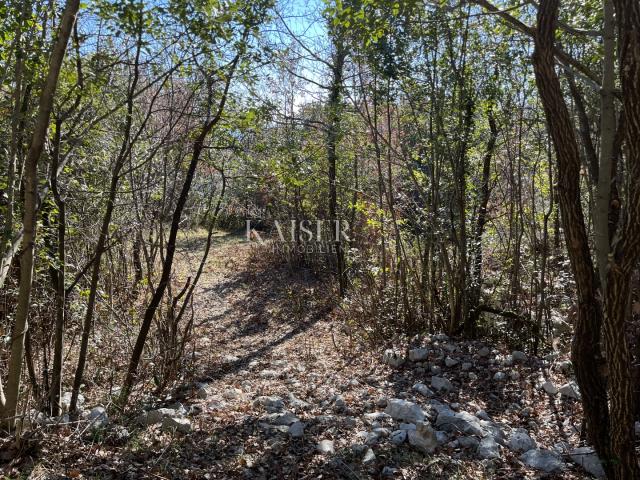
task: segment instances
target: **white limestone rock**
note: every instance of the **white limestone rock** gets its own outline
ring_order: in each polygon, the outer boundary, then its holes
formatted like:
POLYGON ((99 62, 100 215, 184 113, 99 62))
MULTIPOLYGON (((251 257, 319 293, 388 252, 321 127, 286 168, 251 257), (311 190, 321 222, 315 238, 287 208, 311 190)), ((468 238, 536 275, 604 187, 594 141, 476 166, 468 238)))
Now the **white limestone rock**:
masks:
POLYGON ((422 361, 427 360, 429 351, 427 348, 417 348, 409 350, 409 360, 414 362, 418 362, 422 361))
POLYGON ((585 471, 598 478, 605 478, 605 472, 598 456, 592 447, 580 447, 570 451, 569 456, 573 462, 581 466, 585 471))
POLYGON ((490 435, 488 435, 482 438, 477 448, 476 453, 480 459, 491 459, 500 458, 500 445, 496 441, 494 437, 490 435))
POLYGON ((333 440, 323 439, 325 440, 321 440, 317 445, 316 448, 320 453, 325 454, 331 454, 335 453, 335 449, 333 440))
POLYGON ((397 368, 401 366, 405 363, 405 359, 403 355, 399 352, 397 352, 392 349, 388 349, 384 352, 382 362, 394 368, 397 368))
POLYGON ((435 394, 434 393, 431 389, 422 383, 417 383, 411 388, 415 391, 426 397, 431 397, 435 394))
POLYGON ((507 444, 510 449, 515 452, 525 452, 530 450, 536 448, 536 442, 531 438, 526 429, 522 428, 515 428, 511 433, 508 440, 507 444))
POLYGON ((544 449, 531 449, 519 457, 524 464, 534 469, 543 471, 547 473, 556 472, 561 470, 564 468, 564 464, 559 454, 550 450, 544 449))
POLYGON ((177 431, 181 433, 187 433, 191 432, 192 428, 191 424, 189 419, 180 417, 173 417, 165 416, 162 421, 162 429, 166 431, 177 431))
POLYGON ((557 394, 558 392, 558 388, 550 381, 545 381, 541 386, 542 389, 548 394, 553 396, 557 394))
POLYGON ((514 362, 518 363, 522 363, 527 362, 528 358, 527 354, 521 351, 514 351, 510 354, 514 362))
POLYGON ((391 416, 394 420, 401 421, 405 421, 411 423, 415 423, 419 421, 423 421, 425 419, 425 415, 420 406, 410 401, 399 399, 390 399, 385 410, 385 413, 391 416))
POLYGON ((407 433, 409 444, 426 453, 432 453, 438 445, 438 441, 434 430, 429 423, 420 421, 416 423, 416 430, 408 430, 407 433))
POLYGON ((431 386, 435 389, 439 391, 449 392, 454 390, 454 385, 447 379, 442 377, 436 376, 431 377, 431 386))

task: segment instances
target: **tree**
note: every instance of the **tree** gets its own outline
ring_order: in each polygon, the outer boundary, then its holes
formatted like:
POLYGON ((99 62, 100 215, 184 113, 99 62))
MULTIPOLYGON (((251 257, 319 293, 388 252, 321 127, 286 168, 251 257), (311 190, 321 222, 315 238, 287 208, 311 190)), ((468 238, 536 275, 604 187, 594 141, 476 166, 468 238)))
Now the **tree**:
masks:
POLYGON ((19 395, 25 337, 27 333, 33 274, 34 250, 36 231, 36 211, 38 196, 37 188, 38 182, 38 162, 44 146, 59 76, 67 46, 79 7, 79 0, 68 0, 63 11, 50 58, 46 80, 41 93, 37 117, 24 169, 25 195, 23 222, 22 250, 20 256, 20 288, 14 326, 11 339, 11 359, 7 379, 6 394, 0 389, 0 418, 10 425, 15 415, 19 395))
MULTIPOLYGON (((595 249, 606 248, 602 244, 606 239, 607 263, 602 259, 603 253, 596 254, 605 271, 600 274, 604 306, 598 301, 597 278, 591 258, 580 198, 579 180, 580 170, 580 155, 574 130, 555 69, 554 48, 558 9, 558 0, 544 0, 539 7, 534 60, 536 79, 556 153, 559 175, 558 181, 559 199, 568 251, 578 291, 578 315, 573 350, 578 379, 583 395, 583 403, 590 439, 603 459, 608 476, 617 479, 638 478, 640 472, 633 446, 633 400, 630 369, 630 354, 625 332, 625 322, 628 312, 631 274, 640 256, 637 234, 640 230, 640 190, 633 181, 629 186, 627 214, 619 228, 619 237, 610 248, 607 231, 599 231, 595 249), (600 331, 602 325, 604 334, 604 347, 610 378, 606 382, 598 368, 600 362, 600 331), (607 390, 612 405, 607 409, 607 390)), ((620 53, 620 73, 624 94, 623 105, 627 154, 627 171, 632 175, 640 172, 640 159, 635 148, 640 110, 629 90, 640 85, 640 71, 637 62, 637 29, 640 24, 640 13, 637 6, 617 4, 620 53)), ((611 59, 607 58, 604 63, 603 90, 603 123, 612 121, 611 102, 611 59)), ((598 175, 608 178, 603 170, 610 171, 612 145, 605 144, 598 175)), ((597 187, 605 189, 596 196, 601 202, 610 200, 610 186, 599 182, 597 187)), ((605 36, 609 33, 612 11, 605 0, 605 36)), ((600 206, 597 216, 608 218, 608 208, 600 206)), ((611 55, 611 38, 606 38, 605 55, 611 55)), ((611 124, 601 131, 606 138, 612 135, 611 124)), ((608 229, 601 219, 598 229, 608 229)))

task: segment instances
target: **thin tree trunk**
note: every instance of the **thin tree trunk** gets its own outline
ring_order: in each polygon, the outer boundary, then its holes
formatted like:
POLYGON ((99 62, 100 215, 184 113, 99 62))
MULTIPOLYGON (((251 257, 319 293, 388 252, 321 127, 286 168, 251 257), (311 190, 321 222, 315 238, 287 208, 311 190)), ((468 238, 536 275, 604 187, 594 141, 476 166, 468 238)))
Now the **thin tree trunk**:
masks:
POLYGON ((92 329, 100 272, 102 254, 104 253, 115 203, 121 171, 125 163, 127 156, 131 150, 130 144, 133 120, 134 99, 139 77, 139 71, 142 42, 143 15, 140 10, 137 28, 137 34, 133 76, 128 92, 127 103, 127 110, 122 143, 113 168, 108 197, 99 235, 95 250, 95 260, 92 267, 92 272, 89 290, 89 295, 83 327, 78 363, 75 374, 69 411, 75 412, 85 369, 90 335, 92 329))
POLYGON ((61 395, 63 354, 66 298, 65 284, 66 240, 66 226, 65 203, 59 192, 57 181, 57 173, 59 160, 62 121, 57 119, 52 162, 51 185, 55 203, 58 209, 57 227, 58 231, 57 250, 57 261, 58 265, 56 283, 56 318, 54 336, 54 347, 50 394, 51 416, 57 416, 61 414, 60 399, 61 395))
POLYGON ((597 184, 593 219, 594 223, 594 233, 595 255, 599 274, 601 291, 606 295, 608 259, 610 250, 609 235, 609 212, 611 189, 611 167, 613 159, 615 134, 616 134, 616 120, 614 100, 615 78, 615 35, 614 12, 612 0, 603 0, 604 23, 603 30, 603 46, 604 50, 603 65, 603 76, 601 92, 600 129, 600 153, 597 184))
POLYGON ((329 215, 332 228, 334 245, 336 249, 336 265, 340 296, 344 296, 346 292, 346 281, 344 269, 344 256, 341 235, 342 226, 337 211, 337 146, 340 128, 341 112, 341 100, 343 85, 343 73, 346 51, 342 39, 338 38, 338 34, 334 34, 334 44, 336 50, 332 67, 332 78, 329 93, 328 105, 329 115, 327 134, 327 148, 329 195, 329 215))
POLYGON ((25 161, 24 180, 24 201, 22 251, 20 259, 21 267, 21 275, 15 319, 11 340, 11 352, 5 397, 0 393, 0 416, 10 427, 15 416, 19 396, 25 336, 28 326, 28 319, 32 286, 36 228, 36 212, 38 196, 37 168, 47 134, 48 126, 59 75, 68 42, 79 7, 79 0, 67 0, 60 22, 54 46, 51 54, 47 76, 40 98, 38 112, 29 150, 25 161))
POLYGON ((130 392, 136 380, 138 367, 152 322, 169 282, 171 273, 176 246, 176 239, 180 224, 181 215, 186 203, 199 160, 207 137, 220 120, 227 100, 229 88, 241 54, 238 54, 231 63, 229 72, 216 114, 204 124, 199 135, 194 142, 192 155, 180 193, 173 213, 165 255, 162 264, 162 270, 160 280, 154 291, 150 302, 145 312, 138 336, 132 354, 120 397, 120 405, 126 405, 130 392))
POLYGON ((490 130, 490 134, 483 160, 483 165, 480 190, 480 196, 477 211, 477 216, 473 240, 471 248, 472 252, 472 284, 469 296, 469 302, 470 308, 465 320, 464 332, 467 337, 474 337, 476 333, 476 326, 479 314, 478 307, 480 303, 482 284, 482 239, 487 219, 487 207, 490 195, 490 184, 491 163, 497 140, 498 130, 493 111, 492 99, 490 99, 490 103, 487 110, 487 117, 490 130))

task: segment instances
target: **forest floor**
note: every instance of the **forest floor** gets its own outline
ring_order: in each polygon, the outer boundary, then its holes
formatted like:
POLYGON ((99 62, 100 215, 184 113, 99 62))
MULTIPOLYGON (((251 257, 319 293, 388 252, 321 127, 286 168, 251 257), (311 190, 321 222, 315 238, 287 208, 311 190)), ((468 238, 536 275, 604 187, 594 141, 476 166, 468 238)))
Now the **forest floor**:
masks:
MULTIPOLYGON (((546 393, 539 384, 546 379, 559 385, 569 380, 559 370, 560 362, 529 357, 517 361, 502 347, 426 335, 417 342, 426 348, 412 352, 418 361, 408 360, 395 368, 382 362, 382 352, 372 352, 344 334, 336 319, 335 295, 308 270, 292 271, 256 254, 240 236, 219 234, 195 296, 195 340, 190 356, 190 376, 181 387, 155 402, 152 408, 167 407, 155 421, 138 408, 128 416, 110 412, 101 429, 81 422, 43 427, 38 448, 23 452, 21 460, 4 469, 7 477, 38 478, 214 479, 401 478, 410 479, 505 478, 588 478, 588 474, 569 460, 568 451, 579 443, 580 405, 573 399, 546 393), (550 472, 529 467, 511 443, 516 428, 523 428, 543 453, 549 449, 550 472), (415 433, 406 440, 409 423, 420 424, 413 402, 438 432, 435 450, 415 433), (439 391, 433 377, 451 381, 439 391), (450 414, 456 428, 440 419, 450 414), (405 412, 399 414, 388 407, 393 403, 405 412)), ((196 268, 204 242, 201 234, 182 240, 181 276, 196 268)))

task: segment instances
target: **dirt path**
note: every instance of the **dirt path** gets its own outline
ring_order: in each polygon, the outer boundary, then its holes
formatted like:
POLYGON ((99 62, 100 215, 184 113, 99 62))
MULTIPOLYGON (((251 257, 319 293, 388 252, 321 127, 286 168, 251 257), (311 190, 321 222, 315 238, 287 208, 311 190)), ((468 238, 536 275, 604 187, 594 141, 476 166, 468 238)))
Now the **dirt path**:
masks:
MULTIPOLYGON (((542 363, 535 358, 527 365, 512 365, 513 380, 487 383, 499 369, 500 352, 494 351, 484 359, 472 354, 482 349, 483 344, 439 342, 430 350, 428 361, 405 365, 398 370, 382 365, 378 356, 360 351, 334 328, 332 296, 308 271, 293 272, 270 263, 239 237, 224 237, 212 253, 196 304, 198 327, 196 376, 203 384, 190 401, 204 412, 195 417, 198 431, 206 436, 199 473, 207 478, 518 478, 534 474, 517 459, 519 454, 501 447, 498 458, 476 458, 477 439, 460 446, 455 434, 441 440, 438 454, 428 456, 404 443, 398 447, 388 440, 395 421, 381 414, 390 398, 404 398, 431 405, 434 421, 440 405, 470 412, 488 411, 493 422, 505 430, 523 425, 545 448, 575 436, 575 426, 562 415, 575 413, 575 402, 555 403, 537 391, 531 379, 540 377, 542 363), (411 389, 441 371, 456 384, 451 392, 431 392, 428 399, 411 389), (320 454, 317 447, 321 441, 332 441, 332 453, 320 454), (473 360, 473 376, 459 371, 464 360, 473 360), (456 359, 456 365, 446 366, 445 357, 456 359), (291 434, 292 429, 303 428, 301 436, 291 434)), ((566 468, 561 478, 571 478, 572 472, 566 468)))
MULTIPOLYGON (((537 384, 550 365, 534 357, 517 364, 504 352, 476 342, 453 341, 443 336, 426 336, 419 340, 421 357, 393 368, 380 362, 380 353, 361 350, 340 331, 329 287, 305 270, 293 271, 269 262, 267 256, 256 251, 239 236, 218 234, 194 299, 195 337, 182 386, 160 399, 149 399, 146 409, 167 407, 186 429, 182 434, 164 425, 166 418, 141 426, 139 416, 150 418, 139 410, 126 417, 113 415, 105 429, 57 431, 60 441, 47 443, 46 451, 38 451, 39 468, 32 469, 30 478, 181 479, 282 479, 333 478, 356 479, 379 478, 431 479, 496 478, 586 478, 569 462, 562 442, 577 443, 577 402, 546 395, 537 384), (538 448, 558 450, 552 456, 561 463, 559 469, 549 474, 525 466, 518 451, 506 445, 515 428, 522 428, 538 448), (393 403, 418 409, 433 437, 420 439, 408 431, 421 422, 383 413, 393 403), (440 421, 447 415, 463 414, 474 428, 440 421), (446 383, 441 391, 435 385, 439 378, 446 383)), ((178 283, 196 269, 204 243, 201 234, 182 239, 178 283)))

